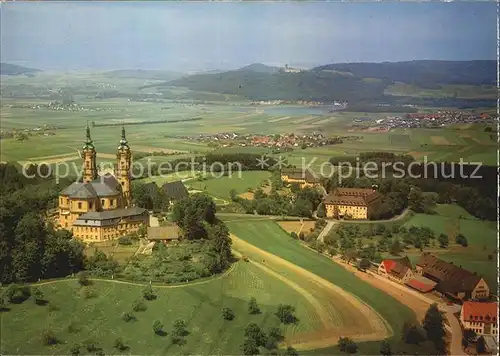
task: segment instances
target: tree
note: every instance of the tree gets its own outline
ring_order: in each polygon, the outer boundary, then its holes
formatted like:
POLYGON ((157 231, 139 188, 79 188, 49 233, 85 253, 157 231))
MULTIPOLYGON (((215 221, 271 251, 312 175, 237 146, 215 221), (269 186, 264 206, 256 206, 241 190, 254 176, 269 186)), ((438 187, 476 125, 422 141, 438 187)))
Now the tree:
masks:
POLYGON ((425 338, 420 328, 416 325, 411 323, 406 322, 403 324, 402 331, 402 338, 405 343, 410 344, 414 344, 418 345, 421 342, 425 340, 425 338))
POLYGON ((186 324, 183 320, 179 319, 178 319, 174 321, 173 325, 173 329, 172 333, 173 335, 182 337, 187 335, 188 333, 186 329, 186 324))
POLYGON ((438 238, 438 242, 439 242, 441 248, 445 248, 447 247, 449 243, 449 239, 447 235, 443 234, 440 234, 438 238))
POLYGON ((232 309, 228 308, 223 308, 222 313, 224 319, 227 320, 233 320, 235 317, 235 315, 232 309))
POLYGON ((401 244, 398 238, 395 238, 392 243, 389 252, 393 255, 399 255, 402 249, 401 244))
POLYGON ((477 339, 476 344, 476 352, 479 354, 484 354, 486 351, 486 344, 485 340, 483 336, 481 336, 477 339))
POLYGON ((163 331, 163 325, 159 320, 155 320, 153 324, 153 330, 155 334, 160 335, 163 331))
POLYGON ((422 193, 421 189, 417 187, 412 187, 408 195, 408 204, 409 208, 416 212, 423 212, 424 210, 423 200, 422 193))
POLYGON ((90 283, 89 276, 88 272, 84 271, 82 271, 78 273, 78 283, 82 286, 88 286, 90 283))
POLYGON ((231 249, 232 241, 230 237, 228 228, 223 222, 219 222, 212 226, 208 231, 210 240, 211 250, 216 258, 216 263, 214 269, 211 273, 219 273, 226 269, 230 264, 232 260, 232 254, 231 249))
POLYGON ((135 320, 135 318, 131 313, 127 312, 126 312, 122 314, 122 319, 126 322, 130 322, 134 320, 135 320))
POLYGON ((325 218, 326 216, 326 209, 324 203, 320 203, 318 206, 317 213, 317 217, 321 218, 325 218))
POLYGON ((260 309, 258 306, 256 299, 253 297, 250 298, 248 305, 248 310, 249 314, 258 314, 260 313, 260 309))
POLYGON ((254 340, 256 345, 259 346, 263 346, 265 345, 267 340, 266 336, 259 326, 254 323, 250 323, 245 329, 245 336, 246 338, 254 340))
POLYGON ((143 298, 149 301, 156 299, 156 296, 153 291, 151 285, 147 285, 143 290, 143 298))
POLYGON ((250 338, 246 338, 241 348, 243 355, 259 355, 259 349, 257 344, 255 340, 250 338))
POLYGON ((284 356, 298 356, 298 351, 297 353, 296 349, 291 346, 288 346, 286 350, 285 351, 284 356))
POLYGON ((139 299, 134 301, 132 307, 135 312, 139 311, 143 311, 147 310, 147 307, 142 300, 139 299))
POLYGON ((380 354, 384 356, 391 356, 392 354, 391 346, 387 340, 383 340, 380 347, 380 354))
POLYGON ((283 324, 290 324, 295 323, 299 320, 294 316, 295 309, 292 305, 287 305, 279 304, 277 310, 275 314, 283 324))
POLYGON ((352 339, 351 339, 347 337, 340 337, 339 340, 338 345, 341 352, 348 353, 354 353, 356 352, 358 347, 357 346, 352 339))
POLYGON ((122 352, 128 349, 128 347, 124 344, 123 340, 119 337, 115 340, 114 344, 114 348, 121 352, 122 352))
POLYGON ((370 267, 371 265, 371 264, 370 260, 366 258, 362 258, 359 263, 359 268, 364 271, 370 267))
POLYGON ((463 332, 462 342, 462 346, 465 348, 467 348, 469 344, 475 341, 477 337, 477 335, 475 331, 471 329, 465 329, 463 332))
POLYGON ((443 313, 438 309, 438 305, 434 302, 427 311, 423 321, 423 327, 427 334, 427 338, 435 344, 436 348, 440 350, 444 345, 444 341, 445 333, 443 313))
POLYGON ((267 338, 265 347, 269 350, 272 350, 277 348, 279 343, 284 340, 284 337, 282 332, 280 328, 275 327, 271 327, 273 328, 270 328, 267 334, 267 338))
POLYGON ((455 239, 456 243, 462 245, 460 246, 466 247, 468 246, 468 242, 466 237, 462 234, 458 234, 455 239))
POLYGON ((34 287, 32 291, 32 295, 34 298, 35 303, 39 305, 43 304, 45 302, 43 293, 38 287, 34 287))

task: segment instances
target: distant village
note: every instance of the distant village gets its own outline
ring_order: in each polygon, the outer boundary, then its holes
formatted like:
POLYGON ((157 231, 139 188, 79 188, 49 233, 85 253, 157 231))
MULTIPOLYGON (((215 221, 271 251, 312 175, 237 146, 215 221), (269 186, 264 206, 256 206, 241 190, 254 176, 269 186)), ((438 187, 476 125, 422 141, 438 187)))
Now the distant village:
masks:
POLYGON ((360 118, 353 120, 353 126, 360 126, 359 124, 367 122, 374 123, 383 131, 387 131, 394 128, 437 128, 457 124, 479 123, 486 124, 492 124, 495 122, 495 118, 487 114, 478 114, 462 111, 439 111, 432 113, 414 113, 398 116, 388 116, 384 118, 380 118, 375 120, 369 117, 360 118))
POLYGON ((229 133, 221 133, 209 135, 202 134, 194 136, 175 136, 178 138, 194 141, 208 143, 209 146, 216 147, 263 147, 279 149, 286 149, 316 147, 339 144, 343 143, 346 140, 356 139, 358 137, 348 136, 327 137, 317 131, 309 134, 298 135, 293 133, 287 134, 264 135, 254 134, 239 134, 231 132, 229 133))

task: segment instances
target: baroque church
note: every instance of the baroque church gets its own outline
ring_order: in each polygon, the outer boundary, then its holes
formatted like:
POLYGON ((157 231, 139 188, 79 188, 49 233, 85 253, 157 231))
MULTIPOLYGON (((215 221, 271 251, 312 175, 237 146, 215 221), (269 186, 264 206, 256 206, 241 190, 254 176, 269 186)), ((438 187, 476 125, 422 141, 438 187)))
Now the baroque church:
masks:
POLYGON ((86 139, 81 155, 84 161, 82 181, 73 183, 61 192, 59 198, 59 227, 72 231, 75 237, 85 242, 103 241, 117 238, 137 231, 141 225, 147 226, 149 221, 148 210, 132 206, 131 181, 131 151, 126 138, 124 126, 122 129, 122 134, 117 151, 117 159, 114 174, 108 173, 99 175, 96 162, 96 151, 90 133, 90 129, 87 124, 86 139))

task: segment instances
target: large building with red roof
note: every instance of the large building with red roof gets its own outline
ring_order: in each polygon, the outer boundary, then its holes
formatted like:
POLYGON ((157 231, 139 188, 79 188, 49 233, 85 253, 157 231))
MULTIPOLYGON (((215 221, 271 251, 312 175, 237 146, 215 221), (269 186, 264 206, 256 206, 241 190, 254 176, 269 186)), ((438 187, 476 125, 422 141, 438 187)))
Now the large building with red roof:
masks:
POLYGON ((491 335, 495 336, 498 335, 498 302, 483 302, 467 301, 463 303, 460 315, 460 320, 464 328, 473 330, 479 335, 491 335))

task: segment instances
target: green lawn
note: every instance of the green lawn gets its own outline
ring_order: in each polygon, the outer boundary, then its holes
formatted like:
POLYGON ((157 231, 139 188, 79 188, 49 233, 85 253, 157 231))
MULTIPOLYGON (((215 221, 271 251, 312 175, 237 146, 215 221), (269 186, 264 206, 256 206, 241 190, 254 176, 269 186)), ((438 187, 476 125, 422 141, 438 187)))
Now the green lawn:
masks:
POLYGON ((127 323, 120 318, 123 312, 131 312, 133 301, 140 297, 143 287, 99 281, 88 287, 96 292, 96 297, 86 300, 76 280, 67 280, 40 286, 49 304, 44 306, 36 306, 31 299, 19 305, 8 305, 12 309, 2 312, 1 354, 35 354, 58 355, 69 354, 72 345, 92 340, 104 349, 105 354, 118 354, 112 347, 116 338, 120 336, 130 348, 126 353, 133 354, 167 355, 194 354, 241 354, 240 346, 244 339, 244 328, 253 321, 266 330, 271 327, 280 325, 274 314, 278 302, 294 305, 300 322, 297 326, 288 326, 284 329, 287 336, 312 330, 317 326, 314 312, 305 299, 287 285, 250 264, 239 262, 230 274, 220 279, 212 280, 204 284, 174 288, 152 287, 158 297, 155 301, 145 301, 148 308, 145 312, 135 312, 138 321, 127 323), (185 319, 189 333, 186 345, 179 347, 171 343, 170 334, 175 319, 185 319), (61 341, 57 346, 42 346, 41 335, 44 330, 52 330, 61 341), (255 296, 262 312, 258 315, 249 315, 247 311, 248 299, 255 296), (167 333, 165 337, 154 335, 152 325, 154 320, 161 320, 167 333), (220 313, 224 306, 232 308, 236 316, 233 321, 225 321, 220 313), (72 323, 81 330, 75 333, 68 332, 67 328, 72 323))
MULTIPOLYGON (((232 233, 250 243, 312 272, 349 292, 353 293, 372 307, 384 317, 395 331, 396 335, 392 341, 398 343, 400 330, 404 321, 415 319, 415 314, 411 310, 383 292, 358 279, 342 267, 336 264, 325 257, 303 247, 282 230, 275 222, 262 220, 232 221, 228 220, 227 224, 232 233)), ((362 343, 360 347, 360 352, 379 352, 374 349, 376 343, 362 343)), ((333 350, 319 350, 318 354, 327 354, 333 350)))
POLYGON ((239 172, 235 172, 230 176, 225 176, 218 178, 213 177, 202 181, 194 180, 186 182, 190 189, 198 190, 202 190, 215 197, 228 200, 230 197, 229 190, 234 189, 238 194, 246 192, 250 188, 255 189, 264 181, 270 178, 270 172, 264 171, 243 171, 240 176, 239 172))

